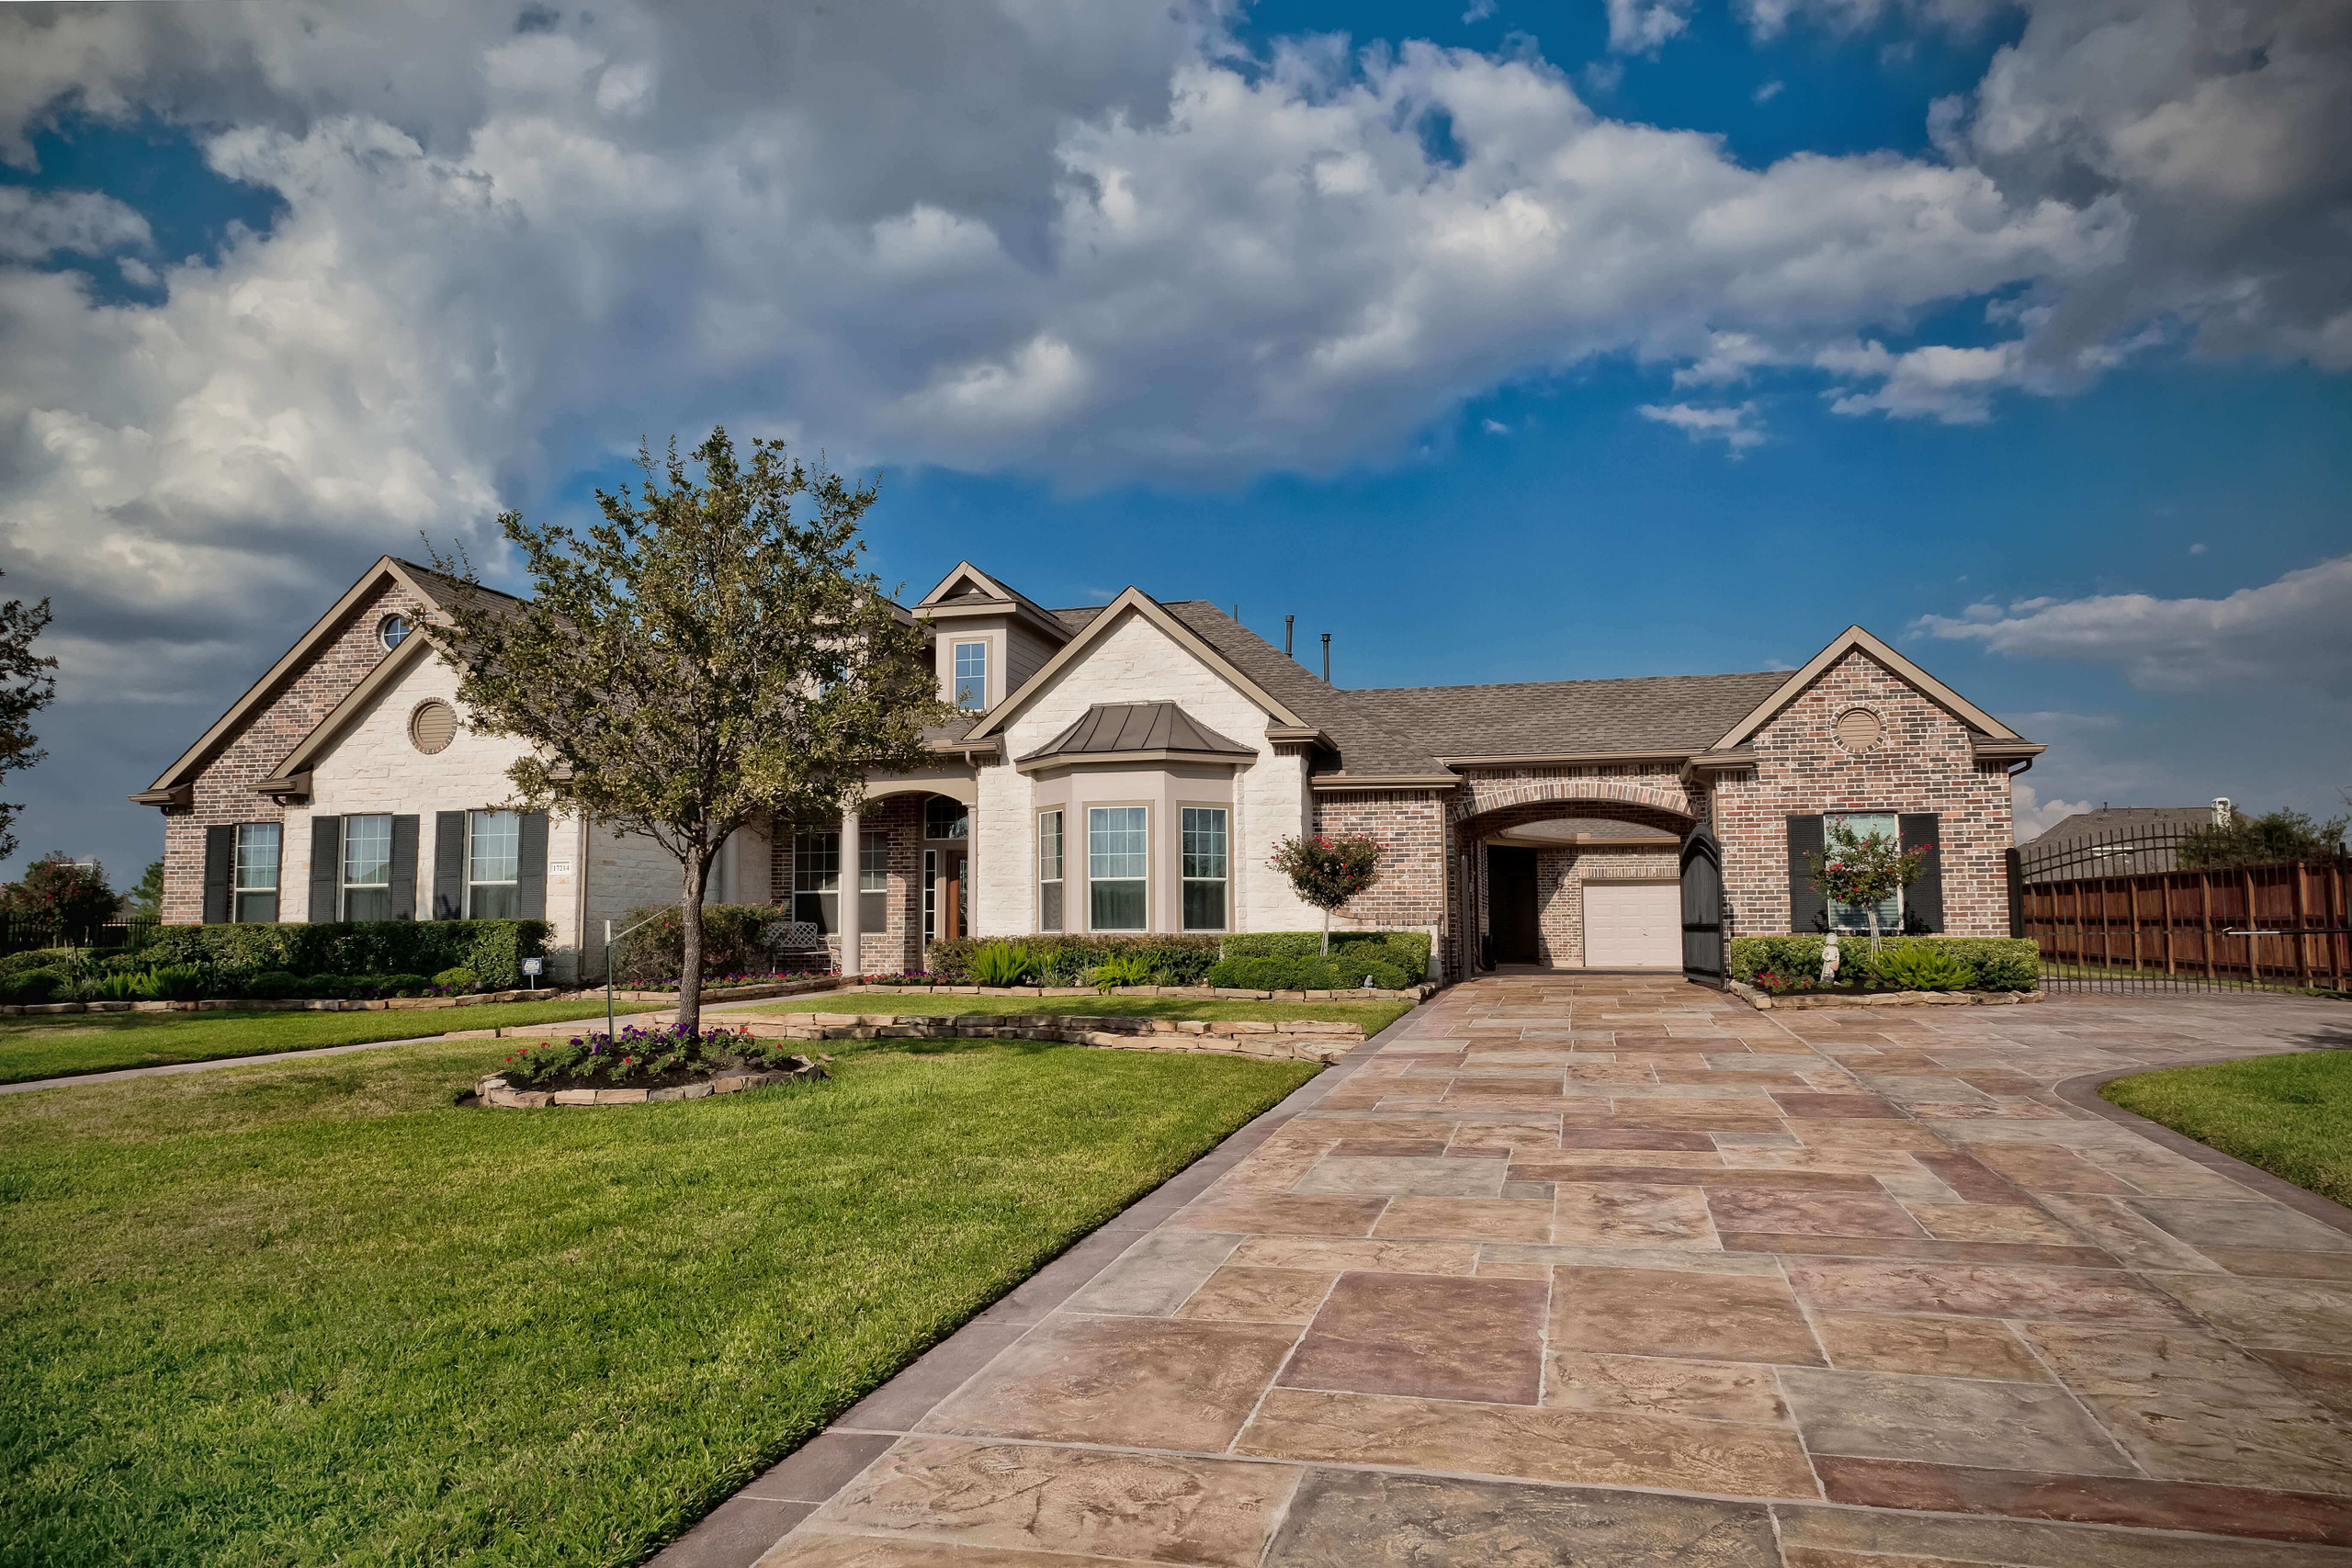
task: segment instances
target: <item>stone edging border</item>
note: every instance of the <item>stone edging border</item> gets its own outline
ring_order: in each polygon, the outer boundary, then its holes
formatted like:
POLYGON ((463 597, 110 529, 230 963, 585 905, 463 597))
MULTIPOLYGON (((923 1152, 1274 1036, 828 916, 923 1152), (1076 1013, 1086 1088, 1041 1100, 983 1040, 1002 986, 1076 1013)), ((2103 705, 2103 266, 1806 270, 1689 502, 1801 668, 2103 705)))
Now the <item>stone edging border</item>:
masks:
POLYGON ((1372 988, 1299 991, 1270 991, 1202 987, 1152 986, 1119 987, 1105 994, 1091 987, 995 987, 974 985, 893 986, 860 982, 836 987, 845 993, 886 995, 978 995, 996 997, 1068 997, 1097 994, 1204 999, 1271 1000, 1287 1002, 1366 1000, 1408 1000, 1419 1003, 1440 988, 1430 981, 1400 990, 1372 988))
POLYGON ((2052 1089, 2061 1099, 2259 1193, 2287 1205, 2348 1235, 2352 1235, 2352 1210, 2156 1122, 2106 1101, 2097 1091, 2108 1082, 2175 1067, 2216 1065, 2288 1053, 2221 1054, 2097 1072, 2058 1081, 2052 1089))
POLYGON ((2034 1003, 2045 1000, 2047 993, 2041 989, 2020 992, 1989 992, 1980 991, 1938 992, 1908 991, 1830 995, 1802 993, 1775 996, 1736 980, 1726 980, 1726 989, 1759 1010, 1822 1009, 1846 1007, 1958 1006, 1998 1006, 2034 1003))
POLYGON ((833 1058, 795 1056, 797 1066, 787 1070, 722 1074, 701 1082, 661 1088, 621 1089, 616 1088, 556 1090, 521 1090, 511 1088, 502 1075, 492 1074, 477 1081, 475 1094, 482 1105, 496 1108, 604 1107, 689 1100, 773 1086, 778 1084, 830 1077, 822 1066, 833 1058))
MULTIPOLYGON (((434 1010, 529 1001, 588 1001, 604 997, 601 987, 571 988, 551 987, 441 997, 390 998, 364 1000, 328 998, 207 998, 180 1001, 102 1001, 0 1005, 0 1016, 88 1013, 238 1010, 244 1011, 302 1011, 434 1010)), ((838 976, 828 976, 732 987, 706 987, 702 995, 705 1005, 761 999, 838 989, 838 976)), ((615 991, 615 1000, 675 1000, 676 991, 615 991)))
MULTIPOLYGON (((1017 1040, 1108 1048, 1246 1055, 1264 1059, 1309 1061, 1330 1066, 1363 1042, 1362 1025, 1304 1020, 1272 1023, 1238 1021, 1185 1021, 1070 1014, 987 1015, 802 1013, 745 1021, 754 1038, 813 1042, 864 1040, 1017 1040)), ((542 1029, 519 1026, 498 1032, 501 1039, 550 1038, 542 1029)))

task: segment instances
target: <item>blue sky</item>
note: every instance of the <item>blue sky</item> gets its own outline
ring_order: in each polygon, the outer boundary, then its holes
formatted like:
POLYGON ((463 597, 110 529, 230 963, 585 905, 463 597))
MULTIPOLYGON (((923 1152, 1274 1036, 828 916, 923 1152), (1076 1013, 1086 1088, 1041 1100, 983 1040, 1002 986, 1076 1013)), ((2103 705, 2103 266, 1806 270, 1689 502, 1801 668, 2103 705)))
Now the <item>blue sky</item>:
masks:
POLYGON ((1232 604, 1263 636, 1333 634, 1336 679, 1363 685, 1670 673, 1794 664, 1858 620, 2052 747, 2019 801, 2034 822, 2075 803, 2288 805, 2327 815, 2352 781, 2352 290, 2331 216, 2352 211, 2343 48, 2295 5, 2146 6, 2152 62, 2171 24, 2261 49, 2086 74, 2081 7, 1826 0, 1466 6, 1260 5, 1239 12, 1013 24, 975 14, 926 54, 883 13, 772 34, 723 12, 322 13, 306 33, 227 8, 0 14, 0 479, 7 592, 54 597, 64 697, 44 724, 51 761, 10 783, 24 851, 97 853, 127 881, 160 849, 158 818, 126 803, 377 553, 484 537, 496 508, 576 513, 642 434, 784 433, 883 481, 870 529, 876 570, 917 592, 966 555, 1049 604, 1095 603, 1124 586, 1232 604), (2275 62, 2322 90, 2299 99, 2262 75, 2275 62), (2259 104, 2199 123, 2182 105, 2259 104))

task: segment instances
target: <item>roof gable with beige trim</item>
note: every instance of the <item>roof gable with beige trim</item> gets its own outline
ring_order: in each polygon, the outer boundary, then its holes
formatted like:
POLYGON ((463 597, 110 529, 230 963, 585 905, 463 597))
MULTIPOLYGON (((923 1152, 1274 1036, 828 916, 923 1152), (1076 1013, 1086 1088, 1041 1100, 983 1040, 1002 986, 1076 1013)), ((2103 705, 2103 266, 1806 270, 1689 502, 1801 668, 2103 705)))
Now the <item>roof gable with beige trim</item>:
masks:
POLYGON ((2030 745, 2018 733, 1972 703, 1857 624, 1849 626, 1759 703, 1707 750, 1722 753, 1747 742, 1848 653, 1862 652, 1969 728, 1993 740, 2030 745))

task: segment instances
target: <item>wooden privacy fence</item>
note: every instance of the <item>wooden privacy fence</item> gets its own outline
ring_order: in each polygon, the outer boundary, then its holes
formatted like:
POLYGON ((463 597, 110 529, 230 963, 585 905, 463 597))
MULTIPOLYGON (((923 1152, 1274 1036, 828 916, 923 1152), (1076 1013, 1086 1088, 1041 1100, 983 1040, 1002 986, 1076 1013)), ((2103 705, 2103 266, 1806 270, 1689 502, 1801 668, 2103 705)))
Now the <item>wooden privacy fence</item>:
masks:
POLYGON ((2174 870, 2041 882, 2012 880, 2015 933, 2036 940, 2046 969, 2110 972, 2194 980, 2344 988, 2352 978, 2352 861, 2339 860, 2246 868, 2174 870))

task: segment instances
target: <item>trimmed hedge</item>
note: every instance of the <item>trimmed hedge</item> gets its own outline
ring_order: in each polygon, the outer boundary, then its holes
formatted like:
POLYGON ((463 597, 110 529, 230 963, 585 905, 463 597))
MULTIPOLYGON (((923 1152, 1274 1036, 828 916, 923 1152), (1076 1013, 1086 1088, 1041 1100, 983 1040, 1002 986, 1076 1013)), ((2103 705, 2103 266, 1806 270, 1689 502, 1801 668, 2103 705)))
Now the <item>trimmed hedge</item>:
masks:
POLYGON ((1212 987, 1270 991, 1338 990, 1360 988, 1368 979, 1374 987, 1399 991, 1410 984, 1402 969, 1388 959, 1387 949, 1358 942, 1342 951, 1336 947, 1333 955, 1235 957, 1225 958, 1210 970, 1206 982, 1212 987))
MULTIPOLYGON (((1043 984, 1054 986, 1085 986, 1093 968, 1109 960, 1136 958, 1148 964, 1161 985, 1201 985, 1219 958, 1220 938, 1213 936, 1147 935, 1132 936, 1043 934, 1015 938, 1031 952, 1043 984)), ((956 984, 967 983, 972 952, 985 942, 1009 939, 965 938, 933 942, 927 948, 929 970, 934 978, 956 984)))
MULTIPOLYGON (((1370 956, 1363 949, 1385 950, 1385 960, 1406 976, 1405 985, 1418 984, 1428 975, 1431 946, 1430 934, 1421 931, 1389 931, 1350 930, 1330 932, 1330 957, 1343 968, 1370 956), (1352 955, 1342 960, 1343 950, 1352 955)), ((1228 960, 1269 957, 1300 959, 1320 957, 1321 932, 1239 933, 1224 938, 1223 953, 1228 960)))
POLYGON ((520 960, 543 954, 551 926, 544 919, 488 920, 246 923, 164 926, 139 955, 145 964, 196 967, 232 984, 266 973, 303 976, 422 976, 458 966, 472 969, 487 989, 512 989, 522 985, 520 960))
MULTIPOLYGON (((2037 988, 2040 972, 2039 950, 2032 940, 1929 936, 1889 939, 1882 942, 1882 959, 1900 948, 1927 946, 1968 966, 1971 975, 1968 989, 1993 991, 2026 991, 2037 988)), ((1730 942, 1729 965, 1733 978, 1755 986, 1759 975, 1771 974, 1784 982, 1803 981, 1811 983, 1767 988, 1817 989, 1825 937, 1819 933, 1738 937, 1730 942)), ((1841 962, 1838 987, 1883 988, 1874 971, 1866 938, 1840 937, 1841 962)))

